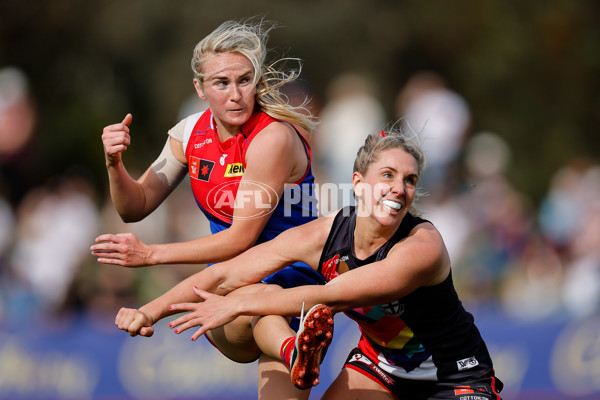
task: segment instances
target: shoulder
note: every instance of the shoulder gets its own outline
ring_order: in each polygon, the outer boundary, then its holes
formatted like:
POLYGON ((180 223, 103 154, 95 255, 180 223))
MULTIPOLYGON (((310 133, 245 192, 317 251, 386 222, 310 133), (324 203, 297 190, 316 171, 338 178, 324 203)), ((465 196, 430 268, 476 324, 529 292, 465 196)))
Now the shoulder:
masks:
POLYGON ((257 138, 277 134, 297 135, 296 131, 293 125, 287 122, 272 117, 263 111, 257 111, 252 115, 251 119, 247 122, 246 126, 252 130, 251 135, 257 138))
POLYGON ((168 131, 169 136, 176 140, 180 142, 184 142, 186 136, 190 137, 189 136, 193 128, 202 114, 203 113, 196 113, 188 116, 180 121, 173 127, 168 131))
POLYGON ((417 240, 423 241, 427 243, 438 246, 443 245, 443 241, 440 233, 434 225, 430 222, 426 220, 418 219, 416 224, 411 230, 408 237, 413 237, 417 240))
MULTIPOLYGON (((423 251, 427 251, 432 257, 441 257, 445 252, 445 245, 440 233, 431 222, 422 220, 414 226, 410 231, 405 241, 417 248, 421 248, 423 251)), ((398 243, 404 242, 402 241, 398 243)))
POLYGON ((413 227, 407 237, 396 244, 389 252, 388 257, 397 260, 407 261, 411 264, 410 268, 415 270, 415 273, 421 276, 423 286, 433 285, 439 283, 445 279, 450 269, 450 258, 440 232, 429 221, 424 221, 413 227))
POLYGON ((253 138, 248 147, 248 153, 254 152, 259 153, 263 158, 265 154, 288 154, 293 151, 297 143, 297 135, 293 127, 289 124, 277 121, 274 121, 266 126, 253 138))
POLYGON ((293 138, 297 135, 296 131, 292 125, 288 123, 276 120, 272 120, 268 125, 266 125, 260 130, 260 134, 256 136, 255 140, 260 139, 265 140, 266 138, 271 139, 275 139, 280 138, 280 140, 284 139, 289 139, 293 138))

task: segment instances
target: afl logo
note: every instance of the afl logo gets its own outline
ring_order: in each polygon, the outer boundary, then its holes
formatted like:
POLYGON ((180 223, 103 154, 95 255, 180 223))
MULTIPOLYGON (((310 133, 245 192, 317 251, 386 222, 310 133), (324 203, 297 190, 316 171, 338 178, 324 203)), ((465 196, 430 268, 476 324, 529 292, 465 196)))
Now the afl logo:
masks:
POLYGON ((261 217, 272 213, 275 209, 271 205, 276 205, 279 201, 279 197, 276 191, 269 186, 261 182, 255 181, 244 181, 241 189, 239 181, 221 183, 209 191, 207 195, 207 204, 213 214, 217 214, 227 219, 252 219, 261 217), (240 209, 252 209, 252 213, 234 217, 233 212, 235 208, 240 209))

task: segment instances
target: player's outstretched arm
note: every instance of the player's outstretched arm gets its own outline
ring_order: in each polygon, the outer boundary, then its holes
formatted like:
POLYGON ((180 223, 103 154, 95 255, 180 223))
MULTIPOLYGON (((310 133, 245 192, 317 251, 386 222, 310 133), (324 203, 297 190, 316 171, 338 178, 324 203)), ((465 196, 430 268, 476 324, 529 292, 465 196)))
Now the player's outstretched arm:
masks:
POLYGON ((431 224, 427 223, 417 227, 407 239, 395 245, 385 259, 345 272, 324 285, 309 285, 279 290, 233 296, 219 296, 197 288, 192 289, 204 302, 171 305, 171 309, 191 312, 173 321, 171 327, 176 327, 178 333, 195 326, 201 326, 191 338, 195 339, 206 332, 232 320, 241 315, 277 315, 294 316, 299 314, 302 307, 308 309, 317 304, 327 305, 334 313, 355 308, 387 303, 407 295, 419 287, 438 284, 446 278, 450 269, 449 257, 439 234, 431 224))
MULTIPOLYGON (((150 336, 148 328, 167 316, 190 310, 201 299, 197 293, 211 293, 223 296, 240 287, 259 282, 265 277, 297 261, 305 262, 316 270, 321 250, 325 243, 333 218, 323 217, 303 225, 287 230, 272 240, 256 246, 230 260, 216 264, 187 278, 162 295, 138 309, 122 309, 117 316, 117 326, 121 329, 145 336, 150 336), (179 308, 174 304, 185 304, 179 308)), ((173 322, 172 327, 193 320, 194 316, 190 313, 173 322)), ((193 321, 181 331, 193 326, 193 321)))
POLYGON ((288 230, 282 233, 273 240, 254 247, 231 260, 210 267, 206 271, 211 270, 223 278, 219 284, 211 290, 206 290, 199 280, 191 279, 184 287, 188 294, 192 296, 193 300, 184 302, 175 302, 165 305, 172 312, 192 311, 173 321, 169 326, 177 329, 177 334, 199 325, 203 325, 202 329, 194 335, 193 339, 198 337, 207 330, 220 326, 234 319, 241 312, 238 302, 239 296, 222 296, 238 288, 258 282, 265 277, 295 262, 302 261, 317 271, 319 259, 333 221, 333 217, 323 217, 308 223, 288 230), (206 306, 200 307, 203 301, 207 302, 206 306))

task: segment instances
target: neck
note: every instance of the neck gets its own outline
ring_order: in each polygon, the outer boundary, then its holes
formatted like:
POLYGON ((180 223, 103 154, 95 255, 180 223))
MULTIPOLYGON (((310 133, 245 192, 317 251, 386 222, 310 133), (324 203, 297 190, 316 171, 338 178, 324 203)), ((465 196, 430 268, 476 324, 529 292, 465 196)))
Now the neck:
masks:
POLYGON ((392 237, 398 228, 401 222, 401 220, 396 224, 388 226, 384 226, 380 224, 374 219, 369 216, 357 216, 354 231, 354 242, 353 244, 355 256, 361 259, 365 259, 372 254, 392 237))
POLYGON ((214 126, 218 136, 221 142, 223 142, 237 135, 240 131, 240 126, 236 125, 232 125, 224 124, 213 116, 214 126))

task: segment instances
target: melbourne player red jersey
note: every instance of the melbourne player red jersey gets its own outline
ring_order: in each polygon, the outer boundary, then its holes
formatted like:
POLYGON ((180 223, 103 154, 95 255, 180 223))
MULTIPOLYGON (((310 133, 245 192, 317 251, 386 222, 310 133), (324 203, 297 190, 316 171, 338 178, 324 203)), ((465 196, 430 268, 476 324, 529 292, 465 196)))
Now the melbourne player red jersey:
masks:
MULTIPOLYGON (((245 158, 247 150, 254 137, 275 120, 263 112, 255 112, 245 124, 241 126, 239 134, 225 141, 221 142, 215 129, 210 109, 202 114, 193 129, 186 148, 186 157, 188 161, 192 189, 197 203, 205 213, 225 223, 230 224, 233 217, 235 199, 238 194, 238 187, 246 166, 245 158)), ((275 192, 271 190, 272 194, 276 196, 275 192)), ((311 157, 309 150, 307 156, 311 157)), ((304 180, 304 176, 298 183, 304 180)), ((307 169, 308 174, 311 169, 307 169)), ((267 192, 269 188, 264 188, 267 192)))

